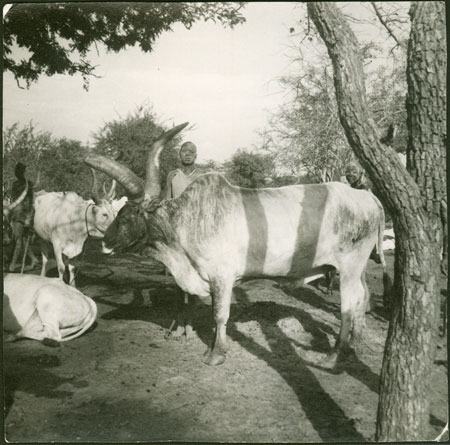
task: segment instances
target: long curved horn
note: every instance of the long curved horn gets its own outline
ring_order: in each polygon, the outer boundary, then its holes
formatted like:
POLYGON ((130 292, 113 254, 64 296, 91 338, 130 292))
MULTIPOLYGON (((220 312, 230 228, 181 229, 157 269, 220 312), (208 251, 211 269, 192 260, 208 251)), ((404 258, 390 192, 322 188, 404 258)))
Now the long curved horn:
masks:
POLYGON ((35 190, 37 189, 40 184, 41 175, 41 171, 39 169, 37 175, 34 185, 35 190))
POLYGON ((94 202, 98 204, 98 203, 100 200, 100 196, 98 190, 98 184, 96 172, 93 168, 91 168, 92 176, 93 176, 92 191, 91 191, 94 202))
POLYGON ((87 165, 106 174, 123 186, 127 191, 130 199, 135 199, 143 197, 144 193, 144 188, 143 181, 127 167, 118 162, 100 155, 89 155, 83 160, 87 165))
MULTIPOLYGON (((117 182, 114 178, 112 181, 112 182, 110 190, 107 193, 105 189, 105 198, 110 201, 114 199, 115 195, 116 188, 117 182)), ((105 187, 105 182, 104 185, 105 187)), ((106 190, 106 187, 105 188, 106 190)))
POLYGON ((161 190, 160 186, 159 169, 159 155, 166 143, 187 126, 190 122, 185 122, 163 133, 152 145, 149 151, 147 161, 146 171, 145 194, 148 199, 154 198, 159 196, 161 190))
POLYGON ((28 192, 28 180, 26 180, 26 185, 23 191, 19 197, 14 201, 9 204, 9 205, 4 207, 4 211, 9 212, 11 211, 20 204, 22 203, 26 196, 28 192))

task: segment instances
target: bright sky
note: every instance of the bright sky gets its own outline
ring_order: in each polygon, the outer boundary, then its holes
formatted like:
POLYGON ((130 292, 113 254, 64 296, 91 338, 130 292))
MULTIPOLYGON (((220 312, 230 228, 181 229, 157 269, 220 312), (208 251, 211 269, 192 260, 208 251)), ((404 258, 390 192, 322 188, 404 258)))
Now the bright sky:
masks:
MULTIPOLYGON (((295 68, 291 61, 301 37, 298 22, 303 16, 304 6, 290 2, 253 2, 242 9, 247 22, 232 29, 217 24, 198 22, 189 31, 181 25, 174 25, 173 30, 159 37, 152 53, 145 54, 134 48, 118 53, 91 52, 90 59, 98 67, 96 72, 101 78, 91 78, 89 92, 84 91, 81 76, 43 76, 27 90, 20 90, 10 72, 4 73, 3 108, 3 127, 16 123, 27 124, 31 119, 39 130, 51 131, 54 136, 71 138, 93 143, 92 134, 97 131, 108 121, 124 117, 141 105, 150 103, 163 124, 170 126, 187 121, 196 127, 183 131, 183 137, 196 143, 200 161, 211 159, 221 162, 230 158, 238 148, 252 149, 259 141, 257 132, 265 127, 270 113, 281 106, 286 97, 276 79, 295 68), (291 26, 296 32, 290 33, 291 26)), ((362 4, 354 3, 345 4, 344 12, 374 20, 369 3, 362 4)), ((382 37, 382 33, 369 29, 366 33, 369 39, 382 37)), ((303 51, 304 62, 309 63, 318 57, 303 51)), ((364 30, 357 35, 364 38, 364 30)))
POLYGON ((3 98, 4 126, 9 126, 17 121, 24 125, 32 120, 39 130, 47 130, 57 137, 65 137, 92 142, 92 136, 105 122, 125 116, 143 104, 151 104, 162 122, 170 126, 187 121, 195 125, 194 129, 183 132, 184 140, 191 140, 197 144, 200 160, 212 159, 222 161, 229 158, 239 148, 250 148, 258 141, 256 130, 264 128, 269 109, 274 111, 284 98, 276 79, 289 68, 288 47, 291 43, 289 29, 294 26, 301 12, 294 3, 254 3, 247 5, 243 12, 247 20, 245 24, 229 29, 213 23, 197 23, 189 31, 180 25, 175 25, 172 32, 163 34, 157 41, 153 53, 145 54, 134 48, 116 54, 100 51, 99 57, 94 50, 89 59, 98 66, 96 72, 101 78, 91 78, 89 92, 84 91, 81 76, 43 76, 27 90, 20 90, 10 72, 4 73, 4 93, 3 98))

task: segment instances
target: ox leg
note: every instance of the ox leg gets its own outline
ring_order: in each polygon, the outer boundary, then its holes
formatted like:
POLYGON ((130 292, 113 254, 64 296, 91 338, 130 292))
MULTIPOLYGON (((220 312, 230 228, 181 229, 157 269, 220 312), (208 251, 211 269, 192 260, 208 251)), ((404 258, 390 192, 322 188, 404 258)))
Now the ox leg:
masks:
POLYGON ((213 282, 211 286, 212 300, 212 305, 215 323, 215 336, 212 348, 206 352, 204 360, 205 363, 212 366, 222 364, 225 360, 225 354, 227 350, 227 346, 226 325, 229 317, 233 283, 233 279, 228 282, 224 281, 220 282, 213 282))
POLYGON ((361 277, 361 282, 363 286, 364 290, 364 312, 367 313, 371 312, 372 308, 370 298, 370 292, 367 285, 366 278, 366 271, 365 269, 361 277))
POLYGON ((339 352, 349 347, 350 334, 352 345, 356 345, 360 340, 365 324, 365 313, 368 302, 368 292, 363 272, 358 278, 353 275, 349 277, 341 276, 341 326, 339 336, 335 346, 335 352, 339 352))
POLYGON ((76 287, 75 279, 75 275, 74 270, 75 272, 75 266, 69 262, 68 264, 69 274, 69 285, 76 287))
POLYGON ((61 313, 64 308, 63 303, 66 296, 60 294, 60 290, 54 286, 41 286, 37 291, 35 295, 35 301, 36 307, 33 315, 22 329, 16 336, 29 338, 44 342, 48 346, 59 346, 59 343, 62 339, 60 329, 61 313))
POLYGON ((24 224, 17 222, 12 223, 13 234, 15 246, 12 259, 9 268, 9 272, 14 272, 17 267, 16 263, 17 263, 23 244, 23 240, 24 224))
POLYGON ((63 280, 65 269, 65 264, 63 260, 62 254, 62 250, 60 246, 55 243, 53 244, 54 248, 54 252, 57 264, 58 273, 59 277, 63 282, 65 280, 63 280))
POLYGON ((30 245, 27 253, 29 257, 31 262, 30 269, 34 269, 38 263, 38 259, 34 253, 32 248, 31 244, 34 243, 35 239, 36 238, 34 234, 31 234, 30 237, 30 245))
POLYGON ((41 239, 39 243, 41 252, 42 261, 41 276, 46 276, 46 269, 50 252, 49 246, 48 242, 45 241, 41 239))

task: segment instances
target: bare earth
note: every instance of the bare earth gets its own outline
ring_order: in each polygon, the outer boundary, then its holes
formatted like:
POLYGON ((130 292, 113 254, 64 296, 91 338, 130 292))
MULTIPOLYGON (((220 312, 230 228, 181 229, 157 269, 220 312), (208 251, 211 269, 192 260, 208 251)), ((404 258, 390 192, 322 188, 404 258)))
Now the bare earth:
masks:
MULTIPOLYGON (((225 363, 217 368, 202 364, 202 355, 211 341, 213 324, 210 301, 198 301, 194 322, 195 336, 189 343, 165 339, 164 334, 176 314, 179 291, 170 277, 164 275, 161 267, 149 260, 139 263, 131 257, 102 257, 98 251, 98 244, 90 240, 80 260, 81 271, 77 277, 79 289, 96 301, 99 311, 97 323, 88 333, 55 349, 30 339, 4 344, 4 368, 6 400, 5 436, 11 442, 107 441, 112 442, 150 441, 300 442, 369 441, 374 438, 379 377, 388 324, 380 307, 367 316, 366 335, 356 353, 332 372, 320 367, 320 361, 335 342, 339 326, 339 291, 335 288, 332 296, 311 286, 294 289, 273 280, 255 280, 242 283, 235 288, 228 330, 230 348, 225 363)), ((448 393, 447 380, 447 338, 439 338, 432 383, 430 429, 424 440, 431 440, 439 434, 447 420, 448 393)), ((382 290, 381 267, 370 260, 367 280, 375 306, 380 305, 382 290)), ((386 254, 392 277, 393 252, 386 254)), ((442 299, 446 298, 446 281, 442 280, 442 299)))

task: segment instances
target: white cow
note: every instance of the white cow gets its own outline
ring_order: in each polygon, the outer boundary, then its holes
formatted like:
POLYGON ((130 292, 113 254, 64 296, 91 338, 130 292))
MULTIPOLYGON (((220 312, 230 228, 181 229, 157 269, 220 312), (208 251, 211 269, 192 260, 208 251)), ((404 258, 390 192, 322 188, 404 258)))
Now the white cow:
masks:
POLYGON ((50 340, 59 342, 66 341, 79 337, 94 323, 97 315, 97 307, 94 301, 76 289, 64 283, 57 278, 50 278, 27 274, 17 274, 9 273, 4 278, 3 301, 3 329, 7 334, 6 340, 11 341, 21 338, 28 338, 41 341, 50 340))
MULTIPOLYGON (((49 243, 52 244, 57 264, 59 276, 62 280, 65 269, 63 254, 70 259, 79 255, 88 236, 92 236, 102 238, 107 228, 112 222, 115 216, 111 203, 114 196, 114 190, 112 189, 101 197, 97 194, 95 184, 93 190, 94 200, 85 200, 74 192, 55 192, 45 193, 35 198, 34 205, 35 209, 34 224, 35 231, 41 240, 42 264, 41 276, 45 276, 49 253, 49 243)), ((74 266, 69 262, 70 284, 75 286, 74 266)))

